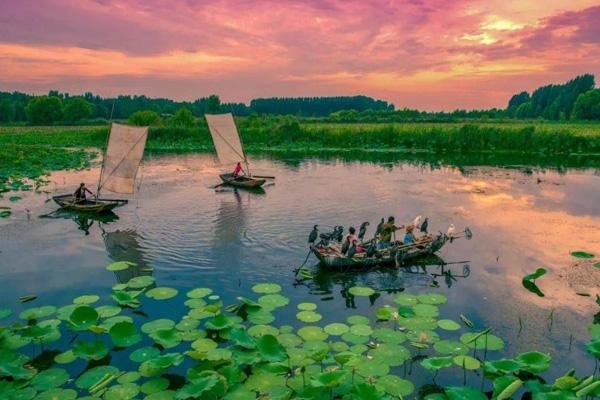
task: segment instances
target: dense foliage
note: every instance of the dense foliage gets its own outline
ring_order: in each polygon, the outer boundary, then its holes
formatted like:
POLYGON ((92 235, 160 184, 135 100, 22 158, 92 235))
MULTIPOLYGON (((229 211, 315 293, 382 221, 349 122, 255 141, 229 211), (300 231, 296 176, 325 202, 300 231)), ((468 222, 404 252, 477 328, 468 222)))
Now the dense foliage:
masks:
POLYGON ((383 100, 376 100, 372 98, 364 96, 340 96, 336 97, 316 97, 294 98, 264 98, 251 100, 250 109, 254 112, 260 114, 289 115, 287 114, 302 116, 327 116, 334 112, 342 110, 354 110, 358 112, 368 110, 378 111, 387 110, 393 110, 394 106, 383 100))

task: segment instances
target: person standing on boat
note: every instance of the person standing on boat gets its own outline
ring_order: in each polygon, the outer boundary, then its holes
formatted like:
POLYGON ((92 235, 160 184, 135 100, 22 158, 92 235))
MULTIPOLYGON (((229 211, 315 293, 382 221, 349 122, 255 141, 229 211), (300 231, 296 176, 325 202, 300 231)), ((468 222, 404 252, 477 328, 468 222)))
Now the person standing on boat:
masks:
POLYGON ((410 225, 406 226, 406 232, 403 240, 403 244, 412 244, 416 241, 416 237, 414 235, 414 225, 410 225))
POLYGON ((244 175, 246 174, 242 167, 240 162, 238 162, 232 174, 234 178, 236 178, 242 175, 244 175))
POLYGON ((86 192, 90 194, 90 195, 94 195, 93 194, 85 185, 86 184, 82 182, 79 187, 74 193, 74 195, 76 202, 85 202, 86 198, 86 192))
POLYGON ((397 230, 404 228, 403 224, 399 227, 395 225, 395 219, 393 216, 389 216, 388 220, 383 226, 380 234, 379 235, 379 240, 378 245, 379 249, 383 249, 391 246, 391 242, 392 236, 397 230))

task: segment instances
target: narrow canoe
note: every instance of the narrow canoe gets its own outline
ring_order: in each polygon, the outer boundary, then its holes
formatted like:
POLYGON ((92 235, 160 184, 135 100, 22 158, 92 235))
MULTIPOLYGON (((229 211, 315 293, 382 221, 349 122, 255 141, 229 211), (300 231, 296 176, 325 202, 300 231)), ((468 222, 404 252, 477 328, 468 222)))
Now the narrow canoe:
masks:
POLYGON ((363 269, 380 266, 395 266, 400 267, 413 260, 433 255, 442 248, 449 238, 444 234, 422 240, 412 246, 408 246, 400 244, 395 245, 387 249, 378 250, 375 256, 369 257, 364 252, 355 254, 352 258, 342 254, 340 248, 337 244, 326 246, 318 245, 312 246, 312 250, 322 266, 334 270, 363 269))
POLYGON ((64 195, 54 196, 53 199, 62 209, 80 212, 95 213, 95 214, 106 213, 117 207, 128 203, 128 200, 120 199, 88 199, 84 201, 77 202, 72 194, 66 194, 64 195))
POLYGON ((250 177, 242 176, 235 178, 234 179, 233 174, 229 173, 227 174, 223 174, 219 175, 224 184, 237 187, 246 188, 257 188, 262 186, 267 180, 261 179, 255 179, 250 177))

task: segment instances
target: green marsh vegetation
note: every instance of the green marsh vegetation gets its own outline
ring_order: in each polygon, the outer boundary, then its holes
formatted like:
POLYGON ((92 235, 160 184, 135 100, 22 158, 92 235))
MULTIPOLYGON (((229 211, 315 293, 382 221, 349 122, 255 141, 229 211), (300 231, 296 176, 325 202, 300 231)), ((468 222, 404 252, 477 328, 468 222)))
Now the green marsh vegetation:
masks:
MULTIPOLYGON (((198 287, 181 294, 177 289, 157 286, 153 276, 139 276, 114 286, 109 297, 83 293, 69 304, 48 305, 35 298, 18 310, 0 308, 0 397, 8 399, 65 399, 86 398, 119 399, 146 398, 151 400, 174 399, 345 399, 349 400, 420 399, 432 400, 489 399, 578 399, 600 396, 600 381, 595 371, 565 370, 564 375, 554 379, 543 379, 553 360, 550 355, 532 350, 502 358, 498 355, 505 347, 505 342, 486 326, 479 326, 463 315, 455 319, 444 316, 445 295, 434 292, 403 292, 383 297, 369 287, 350 287, 345 295, 353 297, 355 302, 378 302, 372 316, 354 315, 335 322, 322 323, 317 303, 291 304, 277 283, 260 283, 252 286, 252 296, 239 298, 232 304, 227 304, 210 288, 198 287), (185 305, 180 315, 153 315, 152 310, 160 309, 155 302, 181 303, 185 305), (295 315, 295 322, 287 326, 278 322, 280 316, 295 315), (448 376, 454 384, 440 385, 448 376)), ((589 356, 600 360, 600 320, 596 319, 589 327, 591 339, 586 346, 589 356)), ((116 262, 107 266, 108 271, 123 271, 135 265, 128 262, 116 262)))

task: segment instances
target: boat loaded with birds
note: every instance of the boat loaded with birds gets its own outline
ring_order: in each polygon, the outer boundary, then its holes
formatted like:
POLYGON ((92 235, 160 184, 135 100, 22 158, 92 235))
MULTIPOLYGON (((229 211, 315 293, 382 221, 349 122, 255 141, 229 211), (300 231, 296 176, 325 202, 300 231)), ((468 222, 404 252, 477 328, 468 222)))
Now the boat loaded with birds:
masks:
POLYGON ((377 226, 375 237, 367 241, 363 240, 368 222, 363 223, 359 231, 359 242, 350 243, 346 240, 342 244, 343 230, 342 226, 336 226, 332 232, 318 234, 317 225, 314 226, 309 236, 309 243, 311 251, 317 258, 322 266, 329 269, 338 270, 362 269, 380 266, 392 266, 401 267, 415 260, 430 256, 434 256, 445 244, 450 243, 459 238, 464 237, 470 240, 473 236, 471 231, 467 226, 461 234, 457 234, 455 226, 451 224, 445 233, 431 234, 427 233, 429 221, 426 217, 421 224, 421 216, 417 216, 412 223, 415 228, 419 228, 424 234, 411 243, 405 243, 398 241, 394 242, 388 247, 381 249, 377 247, 378 236, 383 227, 377 226), (358 246, 362 247, 362 251, 358 251, 358 246), (321 239, 316 242, 317 236, 321 239))
POLYGON ((52 198, 62 209, 71 211, 92 213, 97 214, 109 212, 115 208, 128 203, 127 199, 100 198, 101 189, 120 194, 133 194, 136 176, 144 152, 148 131, 148 127, 131 126, 112 123, 107 140, 107 145, 103 155, 102 165, 96 193, 92 198, 78 199, 72 194, 57 195, 52 198))
POLYGON ((225 173, 218 175, 223 182, 215 186, 215 188, 225 185, 249 189, 258 188, 265 184, 266 179, 274 179, 274 176, 263 176, 251 175, 249 162, 244 151, 242 141, 231 113, 223 114, 205 114, 205 116, 218 158, 220 163, 226 165, 235 165, 238 163, 244 163, 246 175, 236 176, 232 173, 225 173))

